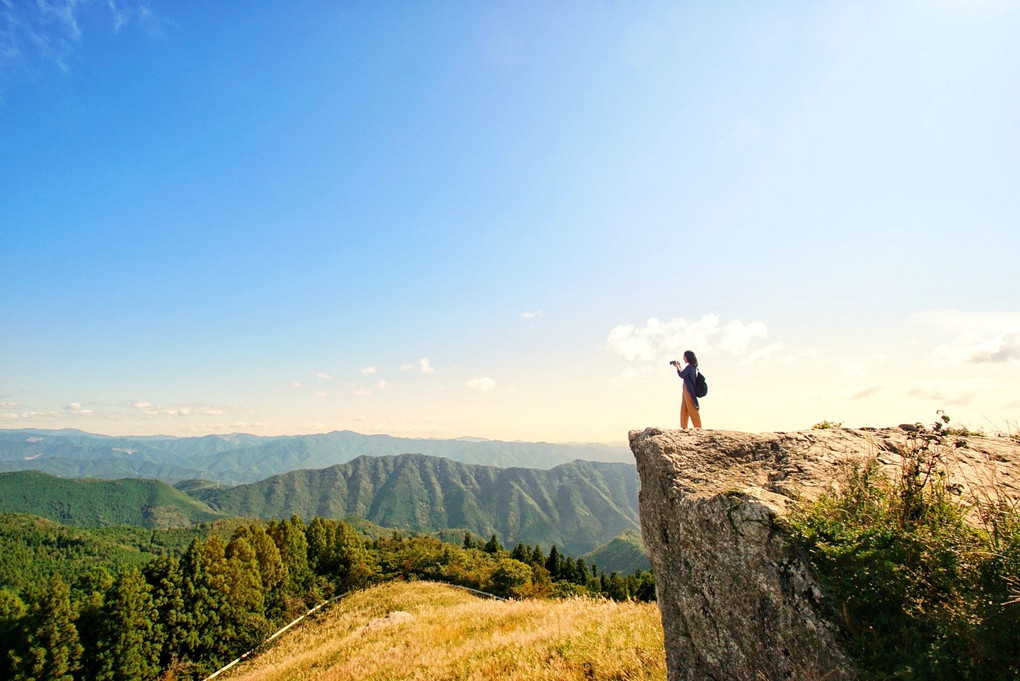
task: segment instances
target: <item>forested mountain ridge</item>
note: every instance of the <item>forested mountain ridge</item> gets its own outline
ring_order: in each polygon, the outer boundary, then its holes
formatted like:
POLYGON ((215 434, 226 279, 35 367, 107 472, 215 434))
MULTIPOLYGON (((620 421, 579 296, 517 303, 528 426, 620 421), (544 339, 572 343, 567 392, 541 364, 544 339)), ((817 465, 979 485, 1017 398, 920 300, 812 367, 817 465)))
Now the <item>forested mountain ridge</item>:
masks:
POLYGON ((32 471, 0 473, 0 513, 18 513, 35 515, 65 524, 92 527, 119 525, 130 525, 147 528, 180 527, 213 520, 223 517, 202 502, 158 480, 138 479, 105 480, 85 479, 70 480, 32 471))
POLYGON ((0 429, 0 471, 35 470, 69 478, 89 477, 111 479, 130 477, 146 477, 173 483, 188 479, 200 478, 231 484, 252 482, 292 470, 324 468, 349 461, 363 455, 375 456, 414 453, 447 458, 465 463, 504 467, 517 466, 546 469, 578 459, 630 463, 632 458, 627 447, 598 444, 561 444, 458 439, 452 440, 414 439, 341 431, 312 435, 269 437, 241 434, 176 437, 163 436, 119 437, 91 434, 76 430, 0 429))
POLYGON ((233 488, 214 487, 196 488, 191 480, 181 485, 185 492, 155 480, 68 480, 32 471, 0 473, 0 512, 32 514, 71 525, 94 527, 129 525, 151 528, 179 527, 231 516, 271 519, 294 516, 336 518, 360 517, 384 527, 427 533, 449 530, 467 530, 482 538, 496 534, 506 543, 557 545, 576 556, 605 544, 624 531, 637 529, 638 483, 636 468, 628 464, 576 461, 548 470, 478 466, 416 454, 376 457, 365 456, 327 469, 295 471, 233 488))
POLYGON ((635 467, 629 464, 576 461, 547 470, 477 466, 415 453, 394 456, 360 457, 348 463, 320 470, 293 471, 258 482, 227 489, 194 489, 188 493, 226 515, 281 519, 295 513, 304 517, 320 516, 330 518, 361 517, 383 526, 425 532, 451 528, 465 529, 485 538, 495 533, 506 543, 555 544, 576 555, 600 546, 627 529, 637 529, 639 485, 635 467))

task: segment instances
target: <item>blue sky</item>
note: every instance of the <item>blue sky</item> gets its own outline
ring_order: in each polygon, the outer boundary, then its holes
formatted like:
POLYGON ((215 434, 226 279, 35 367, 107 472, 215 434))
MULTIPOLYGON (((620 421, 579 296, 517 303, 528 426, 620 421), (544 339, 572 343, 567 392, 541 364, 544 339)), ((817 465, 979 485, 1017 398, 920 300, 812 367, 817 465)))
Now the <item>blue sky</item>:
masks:
POLYGON ((869 426, 933 420, 938 408, 974 428, 1010 430, 1020 417, 1020 228, 1020 2, 736 3, 224 3, 111 0, 41 0, 0 6, 0 427, 75 427, 112 434, 299 433, 343 429, 399 435, 567 441, 623 441, 629 428, 678 425, 680 383, 665 363, 689 348, 697 352, 711 387, 702 409, 706 427, 756 431, 803 429, 822 419, 869 426))

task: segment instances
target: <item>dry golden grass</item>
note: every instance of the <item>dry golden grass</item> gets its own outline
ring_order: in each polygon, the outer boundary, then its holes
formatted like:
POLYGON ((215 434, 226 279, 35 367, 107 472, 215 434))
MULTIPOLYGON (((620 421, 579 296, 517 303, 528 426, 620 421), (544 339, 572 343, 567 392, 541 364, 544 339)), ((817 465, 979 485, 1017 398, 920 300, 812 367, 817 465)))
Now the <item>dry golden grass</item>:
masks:
POLYGON ((446 585, 424 582, 384 584, 351 596, 280 637, 270 649, 219 678, 267 681, 319 679, 328 680, 477 680, 494 679, 554 681, 589 679, 666 679, 665 656, 660 614, 655 604, 618 603, 591 599, 500 601, 483 599, 446 585))

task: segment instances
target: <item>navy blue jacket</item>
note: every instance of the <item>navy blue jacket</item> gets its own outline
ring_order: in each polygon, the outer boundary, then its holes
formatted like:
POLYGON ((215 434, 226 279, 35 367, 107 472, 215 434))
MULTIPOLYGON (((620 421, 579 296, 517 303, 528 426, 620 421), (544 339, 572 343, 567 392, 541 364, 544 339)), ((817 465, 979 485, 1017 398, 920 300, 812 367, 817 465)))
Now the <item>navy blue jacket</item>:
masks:
POLYGON ((700 408, 697 396, 695 390, 697 372, 697 368, 692 364, 688 364, 683 370, 678 369, 678 375, 684 382, 684 386, 691 398, 695 407, 700 408))

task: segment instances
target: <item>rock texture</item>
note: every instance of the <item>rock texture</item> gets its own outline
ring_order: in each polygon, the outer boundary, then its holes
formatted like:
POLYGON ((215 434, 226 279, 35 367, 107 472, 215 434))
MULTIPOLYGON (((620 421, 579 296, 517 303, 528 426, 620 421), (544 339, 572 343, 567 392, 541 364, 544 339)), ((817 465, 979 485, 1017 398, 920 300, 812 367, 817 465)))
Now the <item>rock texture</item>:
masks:
MULTIPOLYGON (((786 550, 781 518, 796 500, 811 500, 833 485, 848 462, 872 456, 893 475, 899 475, 899 448, 906 444, 907 434, 903 429, 865 430, 832 429, 787 433, 752 434, 722 431, 667 431, 653 428, 629 433, 641 480, 640 515, 643 537, 654 571, 665 633, 668 672, 671 680, 849 679, 855 677, 828 624, 816 614, 816 605, 824 597, 806 565, 786 550)), ((954 451, 949 466, 953 480, 962 484, 970 498, 1020 497, 1020 457, 1016 444, 1006 438, 967 438, 968 447, 954 451)))

